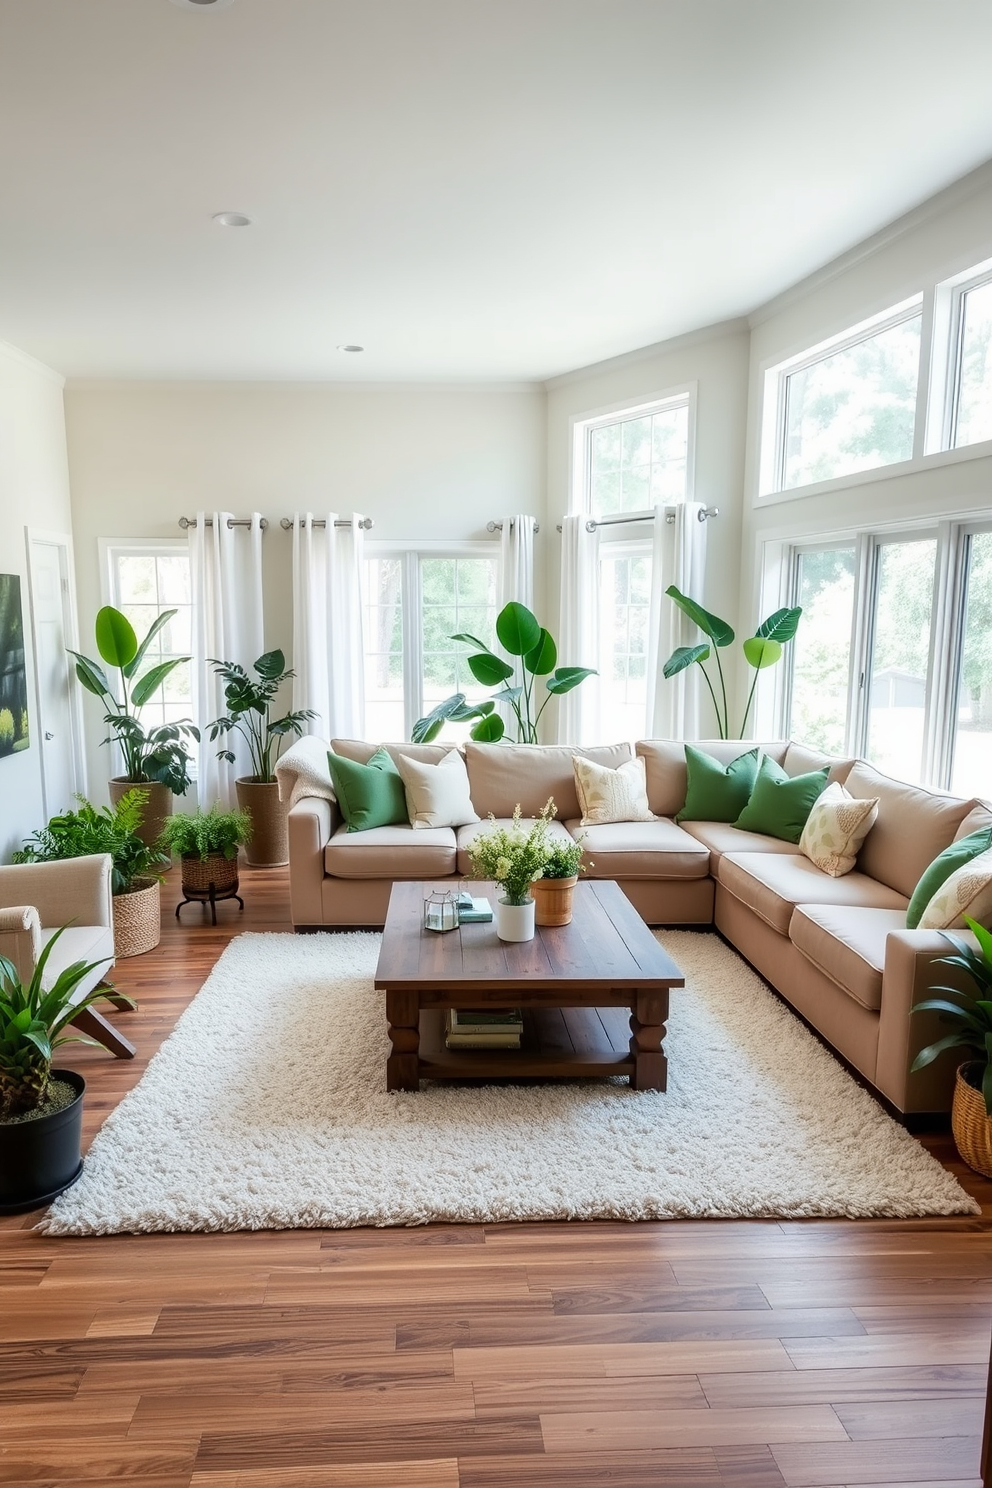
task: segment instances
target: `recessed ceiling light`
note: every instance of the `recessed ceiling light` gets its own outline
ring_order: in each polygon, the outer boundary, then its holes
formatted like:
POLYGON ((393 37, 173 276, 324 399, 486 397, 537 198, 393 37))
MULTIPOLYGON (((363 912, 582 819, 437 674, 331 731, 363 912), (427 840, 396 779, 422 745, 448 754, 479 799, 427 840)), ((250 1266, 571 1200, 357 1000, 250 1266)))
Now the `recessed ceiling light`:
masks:
POLYGON ((225 8, 233 3, 233 0, 170 0, 173 4, 181 8, 194 9, 206 9, 211 8, 215 10, 225 8))
POLYGON ((337 347, 338 350, 348 353, 358 353, 363 352, 365 348, 363 346, 355 344, 342 344, 337 347))
POLYGON ((238 228, 246 227, 252 224, 252 219, 243 213, 231 211, 223 211, 213 215, 212 220, 217 224, 223 227, 238 228))

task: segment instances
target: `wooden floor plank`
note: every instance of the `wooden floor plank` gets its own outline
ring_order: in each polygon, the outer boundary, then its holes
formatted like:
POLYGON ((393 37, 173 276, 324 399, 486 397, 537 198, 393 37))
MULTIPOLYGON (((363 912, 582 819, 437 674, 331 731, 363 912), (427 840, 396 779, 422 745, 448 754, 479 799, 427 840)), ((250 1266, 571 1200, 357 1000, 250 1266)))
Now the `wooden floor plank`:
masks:
POLYGON ((897 1334, 867 1335, 863 1337, 787 1339, 783 1346, 797 1369, 852 1368, 871 1366, 962 1364, 987 1364, 990 1353, 988 1331, 984 1328, 897 1334))
POLYGON ((987 1372, 984 1364, 959 1366, 860 1367, 847 1369, 806 1369, 763 1374, 755 1373, 699 1374, 698 1382, 709 1404, 717 1408, 787 1404, 833 1404, 890 1401, 950 1400, 984 1394, 987 1372))
POLYGON ((448 1459, 365 1464, 353 1463, 343 1466, 328 1465, 314 1468, 268 1469, 240 1471, 198 1471, 193 1473, 189 1488, 460 1488, 457 1460, 448 1459))
POLYGON ((773 1444, 771 1450, 788 1488, 832 1488, 836 1485, 898 1484, 902 1488, 928 1481, 944 1486, 948 1481, 977 1478, 980 1438, 905 1438, 900 1441, 863 1441, 839 1443, 773 1444))
POLYGON ((847 1433, 831 1406, 768 1406, 758 1409, 656 1410, 636 1411, 586 1412, 581 1414, 541 1415, 541 1426, 547 1453, 574 1452, 579 1446, 585 1452, 669 1448, 677 1446, 710 1446, 754 1443, 847 1441, 847 1433))

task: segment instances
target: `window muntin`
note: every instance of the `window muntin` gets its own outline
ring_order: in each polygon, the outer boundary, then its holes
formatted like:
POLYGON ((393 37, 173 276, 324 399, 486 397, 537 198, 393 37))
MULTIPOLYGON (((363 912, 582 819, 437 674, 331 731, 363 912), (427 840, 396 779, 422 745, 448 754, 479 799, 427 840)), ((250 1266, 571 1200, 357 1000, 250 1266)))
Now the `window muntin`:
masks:
POLYGON ((967 573, 954 728, 953 751, 950 783, 952 791, 959 795, 988 797, 992 792, 992 531, 971 534, 967 544, 967 573))
POLYGON ((801 550, 796 555, 795 603, 803 608, 803 616, 792 646, 790 736, 830 753, 843 753, 847 736, 857 554, 854 542, 840 546, 801 550))
POLYGON ((937 538, 923 538, 906 541, 886 541, 877 548, 868 686, 866 740, 866 756, 884 773, 913 782, 924 779, 924 749, 931 660, 930 649, 937 550, 937 538))
POLYGON ((647 728, 647 654, 651 591, 652 552, 650 544, 610 543, 600 551, 600 624, 599 687, 600 714, 606 737, 635 739, 644 736, 647 728))
POLYGON ((957 315, 956 360, 950 445, 956 448, 992 439, 992 278, 963 291, 957 301, 957 315))
POLYGON ((908 460, 913 457, 920 356, 922 313, 918 311, 782 374, 783 413, 779 432, 781 471, 778 489, 790 489, 908 460))
POLYGON ((587 424, 585 509, 593 516, 603 517, 651 509, 654 505, 685 500, 687 495, 689 420, 689 394, 616 414, 587 424))
MULTIPOLYGON (((158 614, 171 608, 178 611, 152 640, 141 669, 142 676, 152 665, 181 656, 189 656, 192 649, 192 602, 189 557, 184 544, 112 547, 109 551, 111 602, 126 615, 141 640, 158 614)), ((187 662, 173 669, 153 696, 137 713, 147 730, 193 717, 191 663, 187 662)))

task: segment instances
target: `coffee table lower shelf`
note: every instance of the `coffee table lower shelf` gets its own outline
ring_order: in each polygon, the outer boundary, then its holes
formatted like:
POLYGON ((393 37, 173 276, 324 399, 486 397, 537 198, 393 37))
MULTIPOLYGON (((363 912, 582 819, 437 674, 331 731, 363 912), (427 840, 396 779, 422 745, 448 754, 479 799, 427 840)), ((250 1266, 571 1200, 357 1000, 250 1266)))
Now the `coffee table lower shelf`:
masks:
POLYGON ((610 1076, 632 1076, 636 1065, 629 1048, 631 1034, 628 1010, 620 1007, 526 1008, 520 1049, 471 1049, 449 1050, 445 1044, 445 1010, 421 1009, 418 1073, 420 1079, 449 1080, 516 1078, 602 1078, 610 1076))

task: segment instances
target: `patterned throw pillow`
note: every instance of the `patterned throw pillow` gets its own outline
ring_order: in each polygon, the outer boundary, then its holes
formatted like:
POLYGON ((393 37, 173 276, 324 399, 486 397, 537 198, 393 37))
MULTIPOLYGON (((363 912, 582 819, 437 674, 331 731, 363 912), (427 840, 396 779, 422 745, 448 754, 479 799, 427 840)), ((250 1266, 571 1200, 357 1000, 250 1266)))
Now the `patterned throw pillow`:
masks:
POLYGON ((572 759, 577 794, 580 806, 582 826, 632 821, 653 821, 657 819, 648 806, 644 758, 635 758, 614 769, 596 764, 576 754, 572 759))
POLYGON ((832 878, 844 876, 855 867, 857 854, 877 818, 879 798, 861 799, 852 797, 843 786, 834 782, 823 791, 813 806, 799 841, 800 852, 832 878))
POLYGON ((925 908, 919 922, 919 929, 954 929, 965 928, 965 915, 988 928, 992 922, 992 848, 957 869, 939 888, 925 908))

